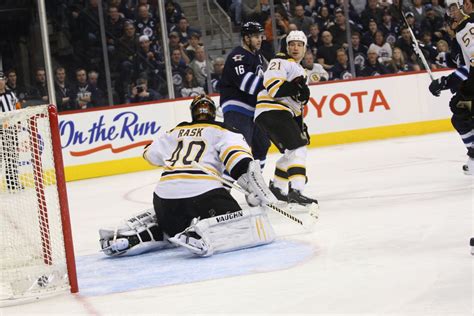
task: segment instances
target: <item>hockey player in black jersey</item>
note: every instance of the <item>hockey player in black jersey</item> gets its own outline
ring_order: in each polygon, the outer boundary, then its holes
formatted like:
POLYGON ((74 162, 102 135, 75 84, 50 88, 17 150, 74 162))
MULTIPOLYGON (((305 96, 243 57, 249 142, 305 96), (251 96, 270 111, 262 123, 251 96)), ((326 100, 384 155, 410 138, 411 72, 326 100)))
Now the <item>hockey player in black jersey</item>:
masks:
POLYGON ((241 26, 242 41, 241 45, 233 49, 226 59, 221 82, 220 95, 220 106, 222 109, 225 124, 236 129, 243 134, 252 151, 254 158, 260 160, 261 164, 264 164, 270 143, 268 136, 255 125, 253 120, 257 99, 257 95, 263 88, 264 59, 260 52, 263 28, 258 22, 247 22, 241 26))
POLYGON ((439 96, 442 90, 450 89, 453 94, 449 105, 453 114, 451 120, 453 126, 459 134, 467 149, 468 161, 463 167, 464 173, 468 175, 474 175, 474 125, 472 104, 474 99, 474 94, 472 91, 474 88, 474 15, 472 11, 472 4, 471 0, 448 0, 446 3, 449 17, 456 26, 455 30, 457 43, 461 51, 458 58, 461 62, 456 70, 448 76, 442 77, 432 82, 429 87, 430 92, 435 96, 439 96))

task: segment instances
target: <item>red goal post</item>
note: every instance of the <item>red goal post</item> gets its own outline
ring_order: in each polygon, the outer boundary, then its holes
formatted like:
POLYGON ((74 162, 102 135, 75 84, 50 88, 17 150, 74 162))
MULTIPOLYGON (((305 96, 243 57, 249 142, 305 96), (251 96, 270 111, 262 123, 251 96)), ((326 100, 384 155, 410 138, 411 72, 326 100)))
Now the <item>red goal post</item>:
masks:
POLYGON ((72 236, 63 164, 57 111, 55 105, 42 105, 0 114, 0 249, 1 253, 0 268, 0 306, 16 304, 25 301, 68 291, 74 293, 78 291, 72 236))

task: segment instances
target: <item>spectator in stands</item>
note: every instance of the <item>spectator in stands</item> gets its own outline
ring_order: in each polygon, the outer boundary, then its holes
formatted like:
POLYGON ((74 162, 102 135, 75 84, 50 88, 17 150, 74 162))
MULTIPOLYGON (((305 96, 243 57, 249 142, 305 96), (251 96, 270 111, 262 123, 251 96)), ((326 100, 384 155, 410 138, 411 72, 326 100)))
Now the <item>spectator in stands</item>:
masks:
POLYGON ((98 79, 99 81, 99 74, 96 70, 92 70, 88 72, 88 83, 91 90, 94 90, 93 93, 95 95, 96 101, 96 106, 101 106, 106 105, 104 92, 100 89, 98 83, 99 85, 98 79))
POLYGON ((348 57, 345 49, 343 48, 339 48, 336 53, 336 60, 337 60, 333 67, 329 70, 329 72, 331 80, 345 80, 353 78, 348 61, 348 57))
POLYGON ((318 24, 314 23, 309 27, 310 32, 307 39, 308 40, 307 44, 308 48, 308 50, 312 52, 312 53, 315 59, 316 58, 318 49, 322 44, 322 42, 319 37, 320 33, 319 27, 318 24))
POLYGON ((200 38, 201 38, 200 34, 196 33, 191 33, 190 37, 189 38, 189 44, 186 48, 186 53, 189 58, 191 61, 193 60, 195 56, 195 52, 198 47, 203 45, 201 42, 200 38))
POLYGON ((185 73, 185 75, 183 83, 183 87, 181 90, 181 96, 184 97, 193 97, 201 94, 205 94, 205 92, 204 88, 200 85, 198 83, 195 77, 194 78, 194 73, 192 69, 190 68, 186 68, 185 73))
POLYGON ((180 18, 184 16, 183 15, 181 11, 177 10, 175 2, 167 0, 165 4, 165 13, 167 24, 169 29, 174 25, 178 23, 180 18))
POLYGON ((133 67, 133 61, 134 57, 138 50, 140 46, 139 41, 139 37, 136 33, 134 24, 130 22, 124 22, 124 34, 120 39, 118 44, 117 53, 116 57, 119 65, 120 76, 118 81, 117 79, 115 86, 121 102, 125 102, 125 97, 127 93, 129 85, 132 79, 133 67))
POLYGON ((33 87, 30 93, 30 100, 31 104, 36 105, 41 104, 45 104, 49 102, 48 91, 48 89, 46 81, 46 73, 45 68, 41 67, 40 67, 36 69, 35 74, 35 82, 33 87))
POLYGON ((396 24, 404 23, 401 15, 400 12, 399 6, 400 0, 392 0, 392 2, 388 8, 388 13, 389 11, 392 18, 392 22, 396 24))
POLYGON ((182 57, 181 50, 179 49, 174 49, 171 53, 171 66, 172 78, 174 89, 175 97, 181 97, 181 90, 183 86, 183 84, 185 73, 187 66, 182 57))
POLYGON ((87 79, 87 74, 85 69, 81 68, 76 70, 76 84, 71 91, 70 97, 70 101, 73 109, 84 109, 91 108, 99 106, 98 99, 95 93, 95 89, 89 86, 87 79))
POLYGON ((382 64, 386 65, 391 60, 392 54, 392 49, 390 44, 385 41, 385 39, 384 35, 382 31, 377 31, 375 34, 374 39, 374 43, 373 43, 369 46, 369 50, 374 50, 377 52, 378 56, 378 61, 382 64))
POLYGON ((260 16, 262 12, 261 9, 261 5, 260 0, 241 0, 242 20, 245 21, 260 21, 260 16))
POLYGON ((378 26, 375 20, 371 19, 373 20, 370 20, 368 25, 368 29, 363 35, 361 39, 362 44, 368 47, 369 46, 373 43, 375 35, 375 34, 378 30, 378 26))
MULTIPOLYGON (((207 58, 204 47, 200 46, 196 49, 195 54, 195 59, 190 63, 189 63, 188 67, 192 69, 194 73, 194 76, 199 86, 204 87, 205 87, 207 78, 207 58)), ((212 64, 210 64, 210 72, 212 73, 213 71, 212 64)))
POLYGON ((195 28, 190 26, 188 21, 186 17, 182 16, 184 17, 181 17, 177 25, 171 28, 170 32, 176 32, 179 36, 179 42, 183 44, 185 48, 188 44, 189 37, 192 33, 196 33, 200 35, 202 33, 197 29, 195 28))
MULTIPOLYGON (((275 8, 275 15, 276 29, 277 33, 276 35, 278 39, 282 39, 280 38, 288 33, 289 33, 289 20, 286 12, 279 7, 275 8)), ((272 29, 272 19, 269 15, 264 24, 264 32, 266 41, 273 42, 274 36, 272 29)))
POLYGON ((406 19, 416 38, 419 39, 421 35, 421 31, 420 24, 416 22, 413 12, 406 12, 405 15, 406 19))
POLYGON ((413 0, 407 2, 407 6, 408 6, 411 13, 413 13, 414 19, 415 19, 415 23, 419 25, 422 21, 426 15, 426 10, 424 6, 423 5, 423 0, 413 0))
MULTIPOLYGON (((338 7, 335 11, 335 24, 330 27, 329 30, 331 33, 333 37, 333 42, 336 46, 343 47, 347 47, 346 21, 346 18, 342 9, 338 7)), ((355 31, 356 31, 356 29, 351 23, 350 26, 350 31, 351 33, 355 31)))
POLYGON ((365 67, 367 56, 368 47, 362 44, 360 39, 361 37, 359 32, 353 32, 351 36, 352 50, 353 54, 354 64, 358 66, 360 70, 365 67))
POLYGON ((378 62, 378 54, 376 50, 372 48, 371 50, 369 47, 368 54, 367 63, 365 68, 361 71, 361 75, 367 77, 377 76, 379 75, 388 74, 389 72, 386 67, 382 64, 378 62))
POLYGON ((435 15, 441 18, 445 18, 444 17, 446 11, 445 8, 444 8, 440 5, 440 1, 438 0, 431 0, 431 6, 435 13, 435 15))
POLYGON ((412 39, 409 31, 407 27, 403 26, 401 30, 401 35, 395 44, 395 47, 399 47, 404 53, 407 58, 407 62, 412 62, 416 60, 416 58, 412 45, 412 39))
POLYGON ((452 59, 448 43, 444 40, 440 40, 436 43, 437 53, 437 54, 435 58, 435 67, 438 68, 444 68, 451 67, 456 68, 456 66, 450 63, 452 59))
POLYGON ((224 67, 225 63, 225 59, 222 57, 218 57, 214 59, 213 66, 214 71, 211 74, 211 83, 213 91, 214 92, 219 92, 220 90, 220 84, 222 77, 224 67))
POLYGON ((151 17, 151 15, 148 9, 147 5, 142 4, 137 7, 137 17, 135 23, 136 31, 139 36, 146 35, 150 40, 154 41, 157 35, 155 32, 156 25, 157 23, 155 19, 151 17))
POLYGON ((19 101, 19 102, 24 103, 26 98, 28 98, 28 92, 26 88, 18 84, 18 80, 17 73, 15 69, 11 69, 6 72, 7 83, 6 81, 6 89, 9 90, 13 91, 19 101))
POLYGON ((124 30, 124 19, 120 15, 118 8, 114 6, 109 6, 108 11, 108 16, 106 22, 106 35, 108 50, 109 53, 113 55, 115 52, 120 38, 124 30))
POLYGON ((307 36, 309 33, 309 29, 312 24, 313 24, 313 20, 309 17, 305 16, 305 12, 304 7, 302 4, 297 4, 295 7, 294 16, 290 20, 290 22, 296 25, 298 30, 299 30, 303 31, 307 36))
POLYGON ((314 63, 314 57, 311 51, 307 50, 305 54, 302 64, 306 71, 308 77, 309 83, 314 83, 323 81, 327 81, 329 79, 329 75, 320 64, 314 63))
POLYGON ((408 64, 405 60, 404 54, 403 53, 401 49, 397 47, 396 46, 393 50, 392 60, 389 62, 387 68, 390 73, 397 73, 409 71, 413 71, 414 69, 412 64, 408 64))
POLYGON ((426 31, 422 33, 421 40, 419 43, 421 49, 427 61, 430 66, 435 63, 436 58, 438 54, 436 46, 432 41, 431 39, 432 37, 430 31, 426 31))
POLYGON ((441 39, 443 38, 442 30, 444 26, 444 21, 442 17, 437 16, 435 11, 431 5, 427 5, 426 8, 426 16, 423 20, 421 24, 421 28, 422 32, 430 32, 433 36, 434 41, 436 42, 441 39))
POLYGON ((186 55, 184 44, 183 45, 180 41, 179 35, 177 32, 173 31, 171 32, 170 32, 168 36, 169 38, 169 45, 170 51, 174 50, 175 49, 179 49, 181 50, 181 54, 183 59, 187 65, 190 63, 190 60, 187 54, 186 55))
POLYGON ((330 14, 328 6, 324 5, 322 5, 321 7, 320 5, 319 13, 315 19, 314 18, 315 22, 319 25, 320 30, 328 30, 330 26, 334 25, 333 18, 330 14))
POLYGON ((162 99, 162 96, 156 91, 151 88, 148 87, 148 80, 145 78, 140 78, 136 80, 136 85, 133 86, 131 90, 131 95, 129 100, 131 103, 144 102, 154 101, 157 100, 162 99))
POLYGON ((66 78, 66 71, 64 67, 59 67, 55 69, 55 93, 58 112, 59 111, 73 110, 73 107, 70 102, 71 90, 71 85, 67 82, 66 78))
POLYGON ((294 7, 294 3, 293 3, 289 0, 281 0, 281 6, 282 8, 285 12, 287 17, 289 18, 293 17, 294 7))
POLYGON ((143 77, 148 79, 148 86, 158 91, 162 88, 161 86, 164 81, 164 61, 163 57, 160 52, 152 49, 150 37, 143 35, 139 37, 140 47, 137 53, 133 59, 133 78, 143 77))
POLYGON ((367 0, 367 7, 361 14, 361 21, 364 29, 366 29, 369 27, 369 23, 371 20, 375 20, 375 21, 379 26, 382 22, 383 18, 383 11, 382 9, 378 7, 378 0, 367 0))
POLYGON ((393 45, 396 41, 398 36, 399 28, 398 24, 394 23, 392 20, 392 16, 389 10, 385 10, 383 16, 383 22, 380 26, 380 29, 383 33, 387 42, 391 45, 393 45))
MULTIPOLYGON (((151 3, 150 4, 148 0, 137 0, 136 6, 137 10, 139 6, 144 5, 146 6, 148 13, 149 11, 149 16, 155 20, 156 22, 158 19, 158 18, 156 14, 157 10, 157 3, 154 1, 149 1, 153 3, 151 3)), ((136 15, 138 16, 138 11, 136 10, 137 11, 136 15)))
POLYGON ((336 53, 338 48, 340 47, 333 44, 332 35, 329 31, 324 31, 322 34, 322 39, 323 45, 319 49, 318 53, 317 58, 318 63, 322 65, 324 69, 328 70, 333 67, 336 61, 336 53))
MULTIPOLYGON (((316 0, 308 0, 310 1, 305 1, 307 2, 304 7, 305 11, 305 15, 310 17, 314 20, 317 16, 318 12, 318 9, 321 4, 320 1, 316 0)), ((302 3, 304 3, 303 1, 302 3)))

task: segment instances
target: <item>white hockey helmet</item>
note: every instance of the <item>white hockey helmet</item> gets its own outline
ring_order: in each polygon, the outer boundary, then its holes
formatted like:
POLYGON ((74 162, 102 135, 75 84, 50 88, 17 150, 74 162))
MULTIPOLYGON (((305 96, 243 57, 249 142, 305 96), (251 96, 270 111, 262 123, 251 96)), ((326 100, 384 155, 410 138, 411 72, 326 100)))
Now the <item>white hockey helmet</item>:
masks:
POLYGON ((463 4, 463 0, 446 0, 445 3, 447 9, 449 9, 450 6, 454 4, 457 5, 458 8, 462 8, 463 4))
POLYGON ((304 32, 296 30, 294 31, 292 31, 287 35, 286 40, 287 45, 292 41, 299 41, 303 42, 305 47, 306 47, 307 43, 307 38, 304 32))

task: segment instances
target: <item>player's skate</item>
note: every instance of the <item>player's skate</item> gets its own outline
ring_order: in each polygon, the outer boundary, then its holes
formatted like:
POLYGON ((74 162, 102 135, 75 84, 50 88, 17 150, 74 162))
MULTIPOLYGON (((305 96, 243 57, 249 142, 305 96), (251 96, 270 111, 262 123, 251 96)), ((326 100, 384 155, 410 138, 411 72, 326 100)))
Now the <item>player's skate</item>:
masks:
POLYGON ((280 189, 275 186, 274 185, 273 181, 270 181, 269 186, 269 188, 270 190, 279 201, 288 202, 288 196, 282 193, 281 189, 280 189))
POLYGON ((467 164, 463 165, 463 170, 466 175, 474 175, 474 158, 468 158, 467 164))
POLYGON ((474 237, 470 239, 471 254, 474 255, 474 237))
POLYGON ((288 201, 290 209, 297 210, 302 206, 308 211, 309 215, 317 219, 319 216, 319 205, 317 200, 308 197, 303 195, 301 191, 294 189, 293 190, 290 185, 288 196, 288 201))
POLYGON ((199 218, 194 218, 191 223, 191 225, 182 232, 177 234, 173 237, 168 239, 169 241, 179 246, 184 247, 193 253, 199 256, 203 256, 203 257, 211 255, 212 253, 209 246, 203 239, 199 233, 196 225, 199 221, 199 218))

